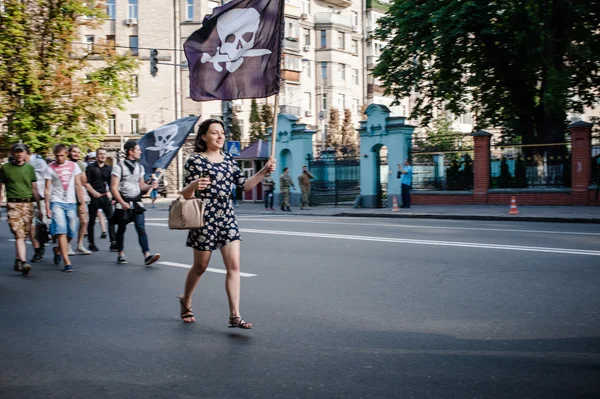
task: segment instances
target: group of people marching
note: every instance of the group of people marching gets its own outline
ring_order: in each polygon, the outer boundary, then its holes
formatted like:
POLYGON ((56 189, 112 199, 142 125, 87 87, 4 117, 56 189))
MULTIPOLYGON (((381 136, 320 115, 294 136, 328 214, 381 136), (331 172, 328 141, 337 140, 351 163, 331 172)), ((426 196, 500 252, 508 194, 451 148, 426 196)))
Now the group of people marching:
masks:
POLYGON ((32 269, 31 263, 39 263, 44 259, 45 247, 49 237, 46 225, 49 220, 51 240, 56 244, 52 249, 53 260, 56 265, 63 264, 63 272, 73 272, 73 267, 70 255, 89 255, 99 250, 94 235, 96 217, 100 218, 102 229, 101 238, 107 238, 106 229, 110 240, 110 251, 118 252, 117 264, 127 263, 124 251, 124 236, 127 224, 134 222, 146 266, 156 262, 161 256, 150 252, 147 235, 144 226, 144 209, 141 199, 142 194, 157 188, 157 181, 146 183, 144 179, 145 172, 139 161, 141 151, 136 141, 130 140, 125 145, 126 159, 113 167, 107 164, 107 151, 101 147, 87 156, 87 162, 83 161, 80 147, 58 144, 53 147, 54 160, 48 162, 38 155, 32 153, 25 144, 19 143, 12 146, 10 161, 0 167, 0 203, 3 185, 5 186, 8 224, 15 238, 16 254, 14 270, 28 276, 32 269), (34 255, 28 263, 26 252, 26 240, 30 236, 34 249, 34 255), (84 240, 87 235, 88 249, 84 245, 84 240), (76 250, 72 250, 72 240, 76 245, 76 250))
MULTIPOLYGON (((128 224, 134 222, 146 266, 156 262, 161 256, 150 252, 148 237, 145 231, 144 207, 140 196, 158 186, 156 180, 144 181, 145 169, 139 162, 141 151, 136 141, 129 140, 124 147, 126 159, 111 168, 106 162, 106 150, 96 149, 96 161, 87 165, 78 164, 81 151, 75 147, 68 148, 60 144, 54 147, 54 160, 48 164, 30 152, 25 144, 15 144, 12 148, 12 159, 0 168, 0 194, 4 184, 6 188, 9 226, 16 239, 16 251, 15 270, 27 275, 32 271, 26 257, 26 239, 38 223, 34 222, 34 212, 40 221, 45 215, 50 221, 50 234, 58 244, 53 250, 55 264, 64 263, 64 272, 72 272, 73 268, 69 255, 69 242, 77 238, 77 253, 87 254, 98 250, 94 238, 95 215, 101 209, 109 221, 110 250, 118 252, 117 263, 122 264, 127 262, 124 252, 124 233, 128 224), (87 226, 88 249, 84 248, 80 235, 83 225, 87 226), (86 209, 86 192, 90 198, 86 209)), ((210 118, 200 124, 195 145, 195 151, 185 163, 185 186, 181 192, 184 197, 202 199, 206 204, 203 227, 189 231, 186 246, 193 248, 193 264, 187 275, 183 294, 179 296, 180 316, 185 323, 195 322, 195 317, 192 308, 192 296, 201 277, 206 270, 214 250, 221 251, 227 272, 225 284, 229 307, 228 327, 250 329, 253 325, 243 319, 240 313, 240 236, 231 196, 232 184, 243 191, 249 191, 275 170, 275 160, 271 157, 262 169, 252 177, 246 178, 230 155, 222 151, 225 139, 223 122, 210 118)), ((32 263, 43 260, 44 247, 39 234, 34 234, 36 252, 32 263)))

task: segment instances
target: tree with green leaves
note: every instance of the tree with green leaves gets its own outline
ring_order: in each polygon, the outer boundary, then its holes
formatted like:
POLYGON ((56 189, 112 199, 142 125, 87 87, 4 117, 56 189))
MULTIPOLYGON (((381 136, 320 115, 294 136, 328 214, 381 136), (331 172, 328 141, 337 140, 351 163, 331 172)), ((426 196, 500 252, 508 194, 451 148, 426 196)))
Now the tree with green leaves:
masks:
POLYGON ((600 62, 600 36, 597 31, 600 24, 600 0, 503 0, 499 1, 479 0, 395 0, 384 17, 378 20, 379 27, 374 35, 387 43, 372 74, 381 80, 386 94, 399 99, 409 96, 414 92, 419 93, 411 118, 421 118, 426 125, 433 119, 434 109, 447 109, 457 116, 471 110, 475 115, 478 129, 490 126, 503 128, 504 135, 518 137, 523 144, 564 142, 566 111, 582 112, 584 106, 591 106, 599 100, 600 74, 597 67, 600 62))
POLYGON ((340 148, 339 150, 342 155, 355 156, 359 154, 359 148, 356 130, 352 121, 352 114, 350 109, 344 109, 344 117, 341 130, 340 148))
POLYGON ((252 99, 251 103, 250 122, 250 141, 254 142, 260 139, 265 139, 264 131, 260 113, 259 108, 255 99, 252 99))
POLYGON ((424 135, 419 137, 415 137, 414 141, 415 145, 419 152, 435 152, 458 151, 462 149, 465 141, 465 135, 455 131, 452 127, 452 120, 445 115, 434 118, 430 124, 424 128, 424 135))
POLYGON ((109 46, 97 46, 92 48, 79 44, 81 27, 98 27, 105 21, 104 6, 100 1, 96 4, 79 0, 42 0, 34 1, 4 0, 4 10, 0 14, 0 120, 4 120, 4 129, 1 133, 1 145, 5 146, 20 140, 30 146, 33 151, 44 153, 57 143, 78 144, 85 148, 96 147, 106 131, 106 116, 123 105, 129 98, 133 86, 130 75, 138 66, 134 58, 109 46))
POLYGON ((232 113, 231 134, 231 140, 234 141, 240 141, 242 136, 242 132, 239 119, 237 113, 234 108, 233 110, 232 108, 232 113))
POLYGON ((264 124, 265 127, 269 127, 273 125, 273 123, 274 117, 272 108, 269 104, 265 102, 262 106, 261 111, 261 119, 264 124))

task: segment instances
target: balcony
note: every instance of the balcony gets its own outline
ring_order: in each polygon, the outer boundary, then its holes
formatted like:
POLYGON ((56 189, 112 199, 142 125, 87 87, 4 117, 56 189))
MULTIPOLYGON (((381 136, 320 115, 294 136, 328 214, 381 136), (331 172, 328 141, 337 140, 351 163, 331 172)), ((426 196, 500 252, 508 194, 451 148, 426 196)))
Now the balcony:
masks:
POLYGON ((351 6, 352 5, 352 1, 348 0, 322 0, 326 3, 328 3, 342 8, 346 8, 351 6))
POLYGON ((318 30, 319 24, 324 25, 341 25, 352 29, 353 26, 351 17, 335 13, 329 12, 315 13, 315 26, 318 30))
POLYGON ((290 114, 296 116, 300 117, 302 112, 302 110, 300 106, 281 105, 280 108, 280 113, 290 114))
POLYGON ((285 50, 290 50, 298 52, 300 51, 300 44, 298 38, 294 38, 288 37, 283 40, 283 46, 285 50))
POLYGON ((286 69, 282 69, 281 74, 281 76, 284 81, 298 83, 300 82, 300 72, 298 71, 286 69))
POLYGON ((376 56, 370 55, 372 56, 367 56, 367 68, 369 69, 373 69, 377 64, 378 60, 378 56, 376 56))

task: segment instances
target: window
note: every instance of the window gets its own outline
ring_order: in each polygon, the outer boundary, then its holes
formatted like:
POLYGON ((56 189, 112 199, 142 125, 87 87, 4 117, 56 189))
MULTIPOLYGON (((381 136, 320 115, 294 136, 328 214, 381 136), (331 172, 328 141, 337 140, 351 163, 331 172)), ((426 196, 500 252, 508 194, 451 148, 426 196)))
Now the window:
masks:
POLYGON ((187 0, 186 16, 186 20, 189 21, 193 21, 194 19, 194 0, 187 0))
POLYGON ((312 111, 312 94, 309 92, 305 92, 304 95, 304 99, 303 97, 304 102, 303 107, 305 111, 312 111))
POLYGON ((116 6, 115 1, 117 0, 107 0, 106 3, 106 8, 107 6, 106 12, 108 16, 108 19, 114 20, 116 16, 116 6))
POLYGON ((288 20, 286 21, 285 30, 285 37, 296 38, 300 37, 299 36, 299 26, 296 22, 288 20))
POLYGON ((304 75, 308 78, 310 78, 312 77, 311 68, 311 61, 309 60, 305 61, 307 62, 303 62, 303 72, 307 75, 304 75))
POLYGON ((302 13, 306 14, 310 14, 310 0, 302 0, 302 13))
POLYGON ((473 124, 473 120, 472 115, 471 113, 465 113, 460 116, 459 121, 462 124, 473 124))
POLYGON ((92 35, 86 35, 85 38, 85 40, 87 52, 92 53, 94 49, 93 48, 95 37, 92 35))
POLYGON ((359 83, 359 70, 357 69, 352 69, 352 81, 354 85, 358 85, 359 83))
POLYGON ((343 81, 347 80, 346 79, 346 65, 344 64, 339 64, 340 79, 343 81))
POLYGON ((321 65, 321 78, 324 80, 328 79, 327 78, 327 64, 326 62, 322 62, 321 65))
POLYGON ((375 43, 374 46, 374 54, 375 56, 379 56, 381 53, 382 45, 379 43, 375 43))
POLYGON ((128 18, 138 19, 138 0, 128 0, 128 18))
POLYGON ((129 44, 131 55, 136 56, 140 55, 139 54, 138 43, 138 36, 136 35, 130 35, 129 38, 129 44))
POLYGON ((131 90, 130 95, 133 97, 138 97, 139 95, 139 76, 137 75, 131 75, 131 90))
POLYGON ((298 57, 291 56, 287 55, 285 58, 285 69, 289 70, 300 71, 301 71, 300 64, 300 58, 298 57))
POLYGON ((304 45, 306 46, 310 46, 311 42, 310 37, 310 29, 303 29, 304 45))
POLYGON ((352 25, 358 26, 359 24, 358 12, 356 11, 351 11, 352 25))
POLYGON ((107 46, 108 46, 113 49, 115 48, 115 35, 108 35, 106 36, 106 40, 107 46))
POLYGON ((354 54, 358 54, 358 40, 352 40, 351 48, 351 52, 354 54))
POLYGON ((343 94, 338 94, 337 104, 338 110, 342 111, 343 110, 345 109, 345 95, 343 94))
POLYGON ((359 99, 353 99, 352 102, 352 114, 356 115, 360 113, 359 99))
POLYGON ((345 49, 345 36, 344 32, 338 32, 338 48, 341 49, 345 49))
POLYGON ((208 1, 207 4, 208 9, 212 11, 215 8, 220 6, 219 2, 212 1, 208 1))
POLYGON ((134 134, 138 134, 139 132, 139 114, 132 114, 130 115, 131 121, 131 133, 134 134))
POLYGON ((108 116, 108 134, 111 135, 115 135, 116 133, 116 115, 112 114, 108 116))
POLYGON ((322 108, 323 110, 327 110, 327 95, 328 94, 324 93, 322 95, 322 108))
POLYGON ((0 13, 4 12, 5 11, 5 7, 4 0, 0 0, 0 13))
POLYGON ((327 32, 325 30, 321 30, 321 48, 326 48, 327 46, 327 32))

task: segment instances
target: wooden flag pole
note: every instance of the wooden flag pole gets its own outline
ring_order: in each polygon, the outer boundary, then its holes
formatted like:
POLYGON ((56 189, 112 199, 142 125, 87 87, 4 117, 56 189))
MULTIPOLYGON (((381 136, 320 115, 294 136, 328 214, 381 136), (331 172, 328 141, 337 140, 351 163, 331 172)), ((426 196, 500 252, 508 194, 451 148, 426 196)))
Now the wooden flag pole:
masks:
POLYGON ((277 126, 279 110, 279 92, 275 95, 273 124, 272 127, 271 148, 270 155, 274 160, 275 158, 277 130, 277 126))

